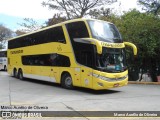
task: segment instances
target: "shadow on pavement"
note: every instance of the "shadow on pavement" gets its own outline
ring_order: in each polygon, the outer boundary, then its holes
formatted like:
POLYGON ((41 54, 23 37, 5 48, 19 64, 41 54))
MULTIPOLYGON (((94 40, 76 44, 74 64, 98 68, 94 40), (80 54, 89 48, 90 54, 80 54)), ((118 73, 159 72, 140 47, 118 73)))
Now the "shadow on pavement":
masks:
POLYGON ((122 91, 108 89, 106 90, 95 90, 87 88, 75 87, 74 88, 70 90, 68 89, 62 88, 60 84, 56 83, 55 83, 44 81, 33 79, 26 78, 22 81, 26 81, 39 84, 51 86, 58 88, 63 89, 70 91, 74 91, 72 92, 76 91, 84 93, 93 94, 97 95, 108 94, 113 94, 121 92, 122 91))

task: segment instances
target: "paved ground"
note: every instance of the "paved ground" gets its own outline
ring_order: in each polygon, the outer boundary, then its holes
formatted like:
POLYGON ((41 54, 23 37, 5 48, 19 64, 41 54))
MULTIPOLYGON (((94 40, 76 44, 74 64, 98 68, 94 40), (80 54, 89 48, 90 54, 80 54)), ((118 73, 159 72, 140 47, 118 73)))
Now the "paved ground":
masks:
MULTIPOLYGON (((87 89, 77 88, 73 90, 68 90, 61 88, 61 86, 56 84, 44 82, 42 82, 30 79, 27 79, 23 81, 14 78, 9 76, 6 72, 0 71, 0 105, 3 106, 11 106, 9 105, 15 106, 13 105, 20 106, 30 106, 34 107, 36 106, 45 108, 49 110, 50 111, 160 111, 160 85, 152 85, 134 84, 130 84, 127 86, 119 88, 109 89, 111 90, 95 91, 87 89)), ((93 119, 91 118, 81 117, 83 118, 76 118, 79 119, 93 119)), ((147 117, 142 119, 147 120, 147 117)), ((120 118, 113 118, 117 120, 120 118)), ((67 119, 71 119, 73 118, 69 118, 67 119)), ((137 119, 139 118, 135 118, 133 119, 137 119)), ((38 108, 35 109, 38 110, 38 108)), ((100 118, 103 119, 105 118, 100 118)), ((126 118, 129 119, 131 118, 126 118)))

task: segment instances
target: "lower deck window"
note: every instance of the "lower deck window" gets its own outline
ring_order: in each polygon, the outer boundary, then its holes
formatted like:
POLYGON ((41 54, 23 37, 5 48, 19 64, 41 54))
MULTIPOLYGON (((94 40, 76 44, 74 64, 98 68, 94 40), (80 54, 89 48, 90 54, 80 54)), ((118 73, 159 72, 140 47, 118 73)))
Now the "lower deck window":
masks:
POLYGON ((48 54, 32 55, 22 56, 22 63, 23 65, 38 66, 53 66, 66 67, 70 67, 70 61, 69 57, 62 55, 58 54, 54 53, 56 54, 48 54))

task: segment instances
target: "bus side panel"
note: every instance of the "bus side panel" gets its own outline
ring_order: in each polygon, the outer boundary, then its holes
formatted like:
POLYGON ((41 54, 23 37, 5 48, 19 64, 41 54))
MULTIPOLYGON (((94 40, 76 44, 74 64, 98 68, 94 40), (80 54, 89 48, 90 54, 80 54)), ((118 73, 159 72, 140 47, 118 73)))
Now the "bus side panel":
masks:
POLYGON ((92 68, 87 67, 83 66, 81 68, 81 81, 82 87, 88 88, 92 88, 93 87, 92 74, 91 76, 92 72, 92 68))
POLYGON ((16 69, 18 71, 19 66, 23 65, 19 63, 21 63, 21 55, 17 54, 12 54, 11 51, 13 50, 9 50, 7 51, 8 59, 8 73, 11 75, 13 75, 13 70, 16 69))

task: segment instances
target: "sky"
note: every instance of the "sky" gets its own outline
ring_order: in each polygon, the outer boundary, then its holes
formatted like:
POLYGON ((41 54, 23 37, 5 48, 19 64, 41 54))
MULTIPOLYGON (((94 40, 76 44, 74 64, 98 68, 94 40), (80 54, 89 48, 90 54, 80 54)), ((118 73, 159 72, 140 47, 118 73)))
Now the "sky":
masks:
MULTIPOLYGON (((48 1, 46 0, 0 0, 0 24, 2 24, 14 31, 15 31, 20 28, 20 25, 17 24, 20 23, 24 22, 23 18, 32 18, 37 22, 40 24, 42 24, 50 18, 52 18, 53 14, 55 13, 54 10, 50 10, 46 7, 44 7, 40 4, 44 1, 48 1)), ((114 6, 114 7, 118 12, 122 13, 122 11, 127 11, 130 9, 137 8, 137 0, 118 0, 118 1, 114 6), (121 2, 121 6, 119 6, 119 2, 121 2)))

